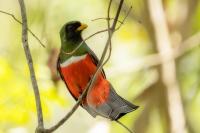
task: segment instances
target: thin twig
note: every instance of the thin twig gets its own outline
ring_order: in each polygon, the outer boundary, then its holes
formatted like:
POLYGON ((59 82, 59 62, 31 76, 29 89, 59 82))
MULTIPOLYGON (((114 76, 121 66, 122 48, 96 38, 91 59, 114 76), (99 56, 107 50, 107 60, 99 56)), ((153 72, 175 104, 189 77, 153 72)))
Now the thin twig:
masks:
POLYGON ((39 130, 44 128, 43 119, 42 107, 41 106, 40 95, 37 82, 34 69, 33 64, 32 56, 29 48, 28 39, 28 31, 27 33, 28 29, 27 20, 25 4, 24 5, 24 0, 18 0, 20 6, 22 21, 22 42, 24 50, 26 57, 27 62, 29 67, 30 75, 35 96, 36 107, 37 109, 38 125, 37 130, 38 128, 38 132, 39 130))
MULTIPOLYGON (((91 21, 103 20, 107 20, 108 18, 105 17, 100 17, 98 18, 92 19, 91 21)), ((129 9, 125 18, 129 15, 131 10, 132 10, 132 5, 129 9)), ((121 23, 119 24, 124 24, 124 21, 118 20, 117 22, 121 23)), ((136 21, 141 24, 142 22, 139 20, 136 21)), ((114 18, 109 18, 111 20, 114 20, 114 18)))
MULTIPOLYGON (((121 10, 124 0, 121 0, 116 14, 113 24, 111 28, 111 32, 112 34, 110 35, 112 35, 115 29, 117 23, 118 17, 119 19, 119 15, 121 11, 121 10)), ((111 37, 112 37, 113 36, 111 36, 111 37)))
MULTIPOLYGON (((108 18, 104 17, 99 17, 101 18, 96 18, 91 20, 91 21, 104 20, 108 20, 106 19, 113 20, 114 20, 114 18, 110 18, 106 17, 108 18)), ((123 24, 123 21, 118 20, 119 23, 123 24)))
MULTIPOLYGON (((121 21, 120 25, 114 30, 114 33, 116 31, 119 30, 124 23, 127 17, 127 18, 132 8, 132 6, 129 9, 125 17, 124 17, 123 21, 121 21)), ((112 44, 110 39, 109 54, 106 60, 105 60, 105 62, 103 63, 103 66, 108 62, 108 60, 110 59, 110 56, 111 56, 111 51, 112 51, 112 44)), ((110 9, 109 9, 110 7, 108 9, 107 25, 108 25, 108 29, 110 29, 110 23, 109 23, 110 17, 109 14, 110 14, 110 9)), ((109 33, 109 30, 108 31, 109 34, 111 34, 109 33)), ((111 3, 110 3, 111 4, 111 3)), ((109 35, 110 36, 110 35, 109 35)))
POLYGON ((116 122, 123 127, 130 133, 135 133, 128 128, 128 127, 118 120, 114 121, 116 122))
MULTIPOLYGON (((0 12, 7 15, 11 17, 17 22, 22 25, 22 22, 16 18, 13 14, 0 10, 0 12)), ((28 30, 35 39, 45 48, 45 46, 37 36, 28 28, 27 27, 28 30)))
MULTIPOLYGON (((108 31, 109 45, 109 54, 104 63, 103 62, 103 66, 108 62, 111 56, 112 48, 111 34, 111 31, 109 30, 108 31)), ((107 13, 107 29, 111 29, 110 28, 110 10, 112 2, 112 0, 110 0, 107 13)))
POLYGON ((117 30, 121 28, 121 26, 122 26, 129 15, 132 9, 132 6, 131 6, 128 11, 126 15, 122 21, 122 23, 114 30, 117 30))
POLYGON ((110 31, 110 33, 107 41, 105 46, 100 60, 98 64, 97 65, 97 70, 94 75, 92 79, 91 80, 91 85, 89 87, 87 92, 91 92, 89 91, 93 88, 93 84, 94 85, 96 80, 97 74, 101 71, 104 64, 103 63, 105 57, 109 46, 110 45, 110 41, 115 30, 115 28, 117 23, 118 17, 119 19, 119 15, 121 11, 121 10, 124 0, 121 0, 116 14, 114 21, 111 28, 109 29, 110 31))
POLYGON ((96 80, 96 78, 98 74, 102 69, 103 65, 102 65, 108 48, 109 44, 109 43, 114 32, 115 27, 122 7, 124 0, 121 0, 118 8, 117 13, 115 17, 115 19, 111 28, 110 36, 108 39, 104 48, 104 50, 102 54, 101 58, 97 66, 97 69, 94 75, 90 81, 85 88, 84 91, 79 98, 77 102, 68 114, 56 124, 52 127, 50 129, 46 129, 46 131, 50 131, 50 132, 54 131, 58 128, 67 120, 71 117, 71 116, 76 110, 81 103, 81 102, 85 96, 86 96, 88 91, 90 91, 91 87, 92 89, 96 80))
MULTIPOLYGON (((117 22, 121 23, 120 24, 115 30, 117 30, 121 28, 121 26, 122 26, 129 15, 132 9, 132 6, 131 6, 128 11, 126 15, 122 21, 118 20, 117 22)), ((109 20, 107 19, 111 20, 114 20, 114 18, 107 18, 109 17, 105 18, 101 17, 102 18, 98 18, 91 20, 94 21, 103 19, 104 20, 109 20)))
MULTIPOLYGON (((123 20, 124 21, 117 21, 121 23, 120 24, 114 31, 114 32, 120 29, 121 27, 124 23, 130 12, 132 8, 132 6, 131 6, 128 11, 126 15, 123 20)), ((108 57, 106 59, 103 64, 103 66, 107 63, 110 58, 112 49, 111 39, 110 41, 109 52, 109 53, 108 57)), ((108 12, 108 17, 107 18, 103 18, 107 20, 108 30, 109 28, 110 30, 110 25, 109 20, 111 20, 109 13, 110 15, 110 7, 109 5, 108 12)), ((100 19, 101 18, 97 18, 96 20, 100 19)), ((109 30, 108 31, 109 34, 109 30)), ((112 3, 112 0, 111 1, 112 3)))

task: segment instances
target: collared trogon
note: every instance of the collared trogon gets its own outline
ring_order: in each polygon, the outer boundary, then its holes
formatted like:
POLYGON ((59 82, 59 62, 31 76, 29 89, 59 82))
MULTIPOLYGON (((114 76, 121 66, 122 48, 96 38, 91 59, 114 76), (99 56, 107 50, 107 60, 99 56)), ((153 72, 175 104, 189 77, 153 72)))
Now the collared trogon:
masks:
MULTIPOLYGON (((76 101, 77 100, 94 74, 97 68, 97 65, 99 61, 93 51, 89 48, 85 42, 71 55, 66 53, 73 51, 83 40, 81 36, 81 32, 88 26, 85 24, 83 24, 78 21, 72 21, 65 24, 60 30, 61 46, 60 52, 57 64, 57 68, 59 72, 62 79, 66 85, 69 91, 76 101)), ((117 120, 124 115, 137 109, 138 107, 119 96, 113 88, 112 86, 106 78, 104 71, 103 71, 98 75, 95 83, 91 91, 87 93, 87 96, 83 100, 81 106, 85 109, 94 117, 98 115, 108 118, 112 120, 117 120)))

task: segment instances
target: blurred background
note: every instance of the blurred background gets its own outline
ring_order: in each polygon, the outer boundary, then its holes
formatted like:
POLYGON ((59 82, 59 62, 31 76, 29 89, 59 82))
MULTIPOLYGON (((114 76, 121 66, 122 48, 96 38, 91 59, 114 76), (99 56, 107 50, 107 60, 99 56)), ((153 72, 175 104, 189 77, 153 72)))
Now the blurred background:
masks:
MULTIPOLYGON (((119 120, 129 127, 136 133, 181 133, 181 128, 184 128, 184 132, 191 133, 200 133, 200 45, 200 0, 163 0, 160 4, 164 12, 160 12, 158 3, 151 4, 157 0, 125 0, 120 19, 122 21, 131 5, 133 8, 122 27, 114 35, 112 39, 113 48, 111 58, 104 68, 108 79, 120 95, 126 99, 141 107, 137 110, 128 114, 119 120), (176 60, 170 58, 170 49, 175 52, 176 60), (165 22, 161 21, 164 14, 165 22), (176 127, 180 129, 175 132, 176 127), (167 27, 167 31, 162 29, 167 27), (161 65, 163 61, 166 65, 161 65), (160 55, 157 53, 165 53, 160 55)), ((55 68, 56 59, 59 51, 60 45, 59 31, 63 24, 72 20, 78 20, 88 24, 89 26, 83 33, 83 38, 87 37, 95 32, 106 28, 106 20, 101 20, 91 21, 94 19, 107 16, 107 12, 108 0, 80 0, 76 1, 70 0, 36 0, 32 1, 25 1, 26 5, 29 27, 41 40, 47 46, 44 49, 33 36, 29 33, 29 43, 33 59, 41 96, 44 118, 46 127, 53 125, 67 113, 75 103, 75 102, 67 90, 64 83, 60 81, 59 77, 55 68)), ((33 133, 37 124, 35 102, 27 64, 21 42, 21 25, 9 16, 0 12, 0 133, 33 133)), ((100 117, 94 119, 84 110, 80 107, 66 123, 54 132, 59 133, 69 132, 78 133, 126 133, 126 130, 116 123, 100 117)), ((107 37, 107 33, 102 33, 86 41, 100 59, 107 37)), ((21 20, 18 1, 4 0, 0 0, 0 10, 13 14, 17 18, 21 20)), ((111 15, 113 18, 120 0, 113 0, 111 15)))

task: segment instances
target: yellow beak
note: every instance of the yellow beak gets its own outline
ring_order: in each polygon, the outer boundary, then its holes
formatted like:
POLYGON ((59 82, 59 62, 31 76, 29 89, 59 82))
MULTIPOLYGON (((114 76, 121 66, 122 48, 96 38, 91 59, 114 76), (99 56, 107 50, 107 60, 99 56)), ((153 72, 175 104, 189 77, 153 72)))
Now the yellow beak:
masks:
POLYGON ((87 24, 81 23, 81 27, 80 25, 76 30, 77 31, 81 31, 87 28, 89 26, 87 24))

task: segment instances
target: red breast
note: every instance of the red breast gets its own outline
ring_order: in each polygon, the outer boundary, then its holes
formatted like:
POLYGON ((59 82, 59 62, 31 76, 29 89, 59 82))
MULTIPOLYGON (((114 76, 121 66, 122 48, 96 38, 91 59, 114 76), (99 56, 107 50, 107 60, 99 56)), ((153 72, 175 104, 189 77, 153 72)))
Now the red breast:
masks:
MULTIPOLYGON (((87 55, 78 56, 69 58, 69 59, 61 64, 60 63, 61 68, 61 72, 67 85, 69 90, 73 96, 77 99, 81 95, 87 84, 90 80, 91 78, 94 74, 97 68, 89 54, 85 54, 87 55)), ((105 103, 108 98, 110 89, 109 83, 104 77, 102 73, 100 73, 97 77, 96 83, 95 83, 93 88, 91 90, 87 96, 88 102, 93 105, 96 106, 98 106, 104 103, 105 103)))

